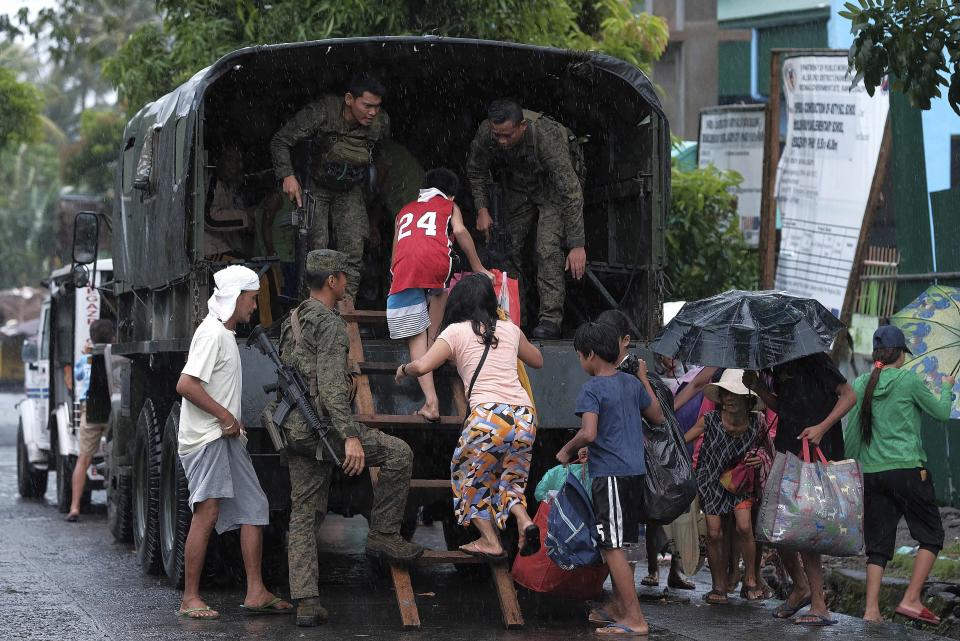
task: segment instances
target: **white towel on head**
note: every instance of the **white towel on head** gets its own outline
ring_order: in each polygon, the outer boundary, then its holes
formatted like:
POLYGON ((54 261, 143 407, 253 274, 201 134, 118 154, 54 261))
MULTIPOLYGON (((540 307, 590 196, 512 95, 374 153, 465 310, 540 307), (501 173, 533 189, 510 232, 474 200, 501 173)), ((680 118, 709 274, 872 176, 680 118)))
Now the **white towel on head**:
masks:
POLYGON ((228 321, 235 311, 237 299, 242 291, 258 291, 260 286, 260 279, 256 272, 246 267, 239 265, 230 265, 214 274, 215 288, 213 295, 208 299, 208 311, 222 322, 228 321))

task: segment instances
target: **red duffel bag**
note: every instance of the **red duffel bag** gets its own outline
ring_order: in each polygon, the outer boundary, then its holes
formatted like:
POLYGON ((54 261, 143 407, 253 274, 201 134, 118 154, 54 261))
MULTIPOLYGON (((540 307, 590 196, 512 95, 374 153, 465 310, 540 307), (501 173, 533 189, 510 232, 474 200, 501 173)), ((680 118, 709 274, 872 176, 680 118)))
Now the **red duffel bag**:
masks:
POLYGON ((538 552, 527 557, 517 556, 512 567, 512 576, 518 584, 532 591, 585 600, 594 599, 601 595, 604 583, 609 573, 607 565, 577 568, 569 571, 559 568, 546 554, 547 519, 551 503, 546 500, 540 503, 534 521, 540 530, 541 546, 538 552))

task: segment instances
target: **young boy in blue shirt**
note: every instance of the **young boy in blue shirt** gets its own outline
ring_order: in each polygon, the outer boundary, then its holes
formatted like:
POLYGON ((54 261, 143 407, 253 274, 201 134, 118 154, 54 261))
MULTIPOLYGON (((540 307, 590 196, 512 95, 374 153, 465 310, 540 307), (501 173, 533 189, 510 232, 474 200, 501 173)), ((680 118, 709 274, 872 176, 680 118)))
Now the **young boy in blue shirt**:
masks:
POLYGON ((640 523, 644 520, 643 491, 645 468, 642 417, 655 424, 663 423, 664 418, 660 404, 651 401, 655 396, 647 377, 647 370, 642 361, 637 377, 618 371, 616 366, 620 348, 615 329, 604 323, 587 322, 579 327, 573 340, 581 366, 592 377, 583 385, 576 402, 576 412, 582 420, 580 431, 555 455, 560 464, 569 464, 580 447, 587 446, 592 476, 591 491, 597 522, 596 527, 602 555, 610 570, 615 598, 607 610, 612 621, 597 630, 597 635, 636 636, 648 634, 648 627, 638 602, 633 570, 623 550, 624 544, 638 542, 640 523))

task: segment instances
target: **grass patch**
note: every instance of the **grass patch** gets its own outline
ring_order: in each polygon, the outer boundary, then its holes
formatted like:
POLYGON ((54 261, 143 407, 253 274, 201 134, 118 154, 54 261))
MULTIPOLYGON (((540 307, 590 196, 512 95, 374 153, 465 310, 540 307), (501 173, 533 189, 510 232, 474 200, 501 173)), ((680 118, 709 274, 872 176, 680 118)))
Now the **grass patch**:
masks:
MULTIPOLYGON (((955 541, 943 549, 934 564, 930 576, 945 581, 960 581, 960 541, 955 541)), ((909 578, 912 573, 916 556, 905 554, 895 554, 893 559, 887 564, 887 575, 909 578)))

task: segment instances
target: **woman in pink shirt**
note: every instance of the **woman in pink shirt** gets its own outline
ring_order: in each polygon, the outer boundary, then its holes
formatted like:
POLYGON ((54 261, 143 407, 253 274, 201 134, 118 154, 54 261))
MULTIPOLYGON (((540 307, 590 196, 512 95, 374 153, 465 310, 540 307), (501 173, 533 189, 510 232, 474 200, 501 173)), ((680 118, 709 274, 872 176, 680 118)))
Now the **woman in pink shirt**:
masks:
POLYGON ((474 274, 463 279, 451 290, 437 340, 422 357, 399 368, 396 375, 398 381, 407 376, 418 377, 439 367, 447 361, 453 361, 466 389, 469 412, 451 463, 454 509, 458 521, 462 526, 475 525, 481 538, 460 547, 461 551, 491 561, 506 559, 506 554, 498 534, 512 513, 516 519, 520 535, 520 554, 526 557, 540 548, 540 532, 527 513, 524 495, 536 431, 537 415, 531 399, 519 381, 518 360, 533 368, 542 368, 543 356, 510 321, 497 319, 497 301, 492 284, 486 275, 474 274))

